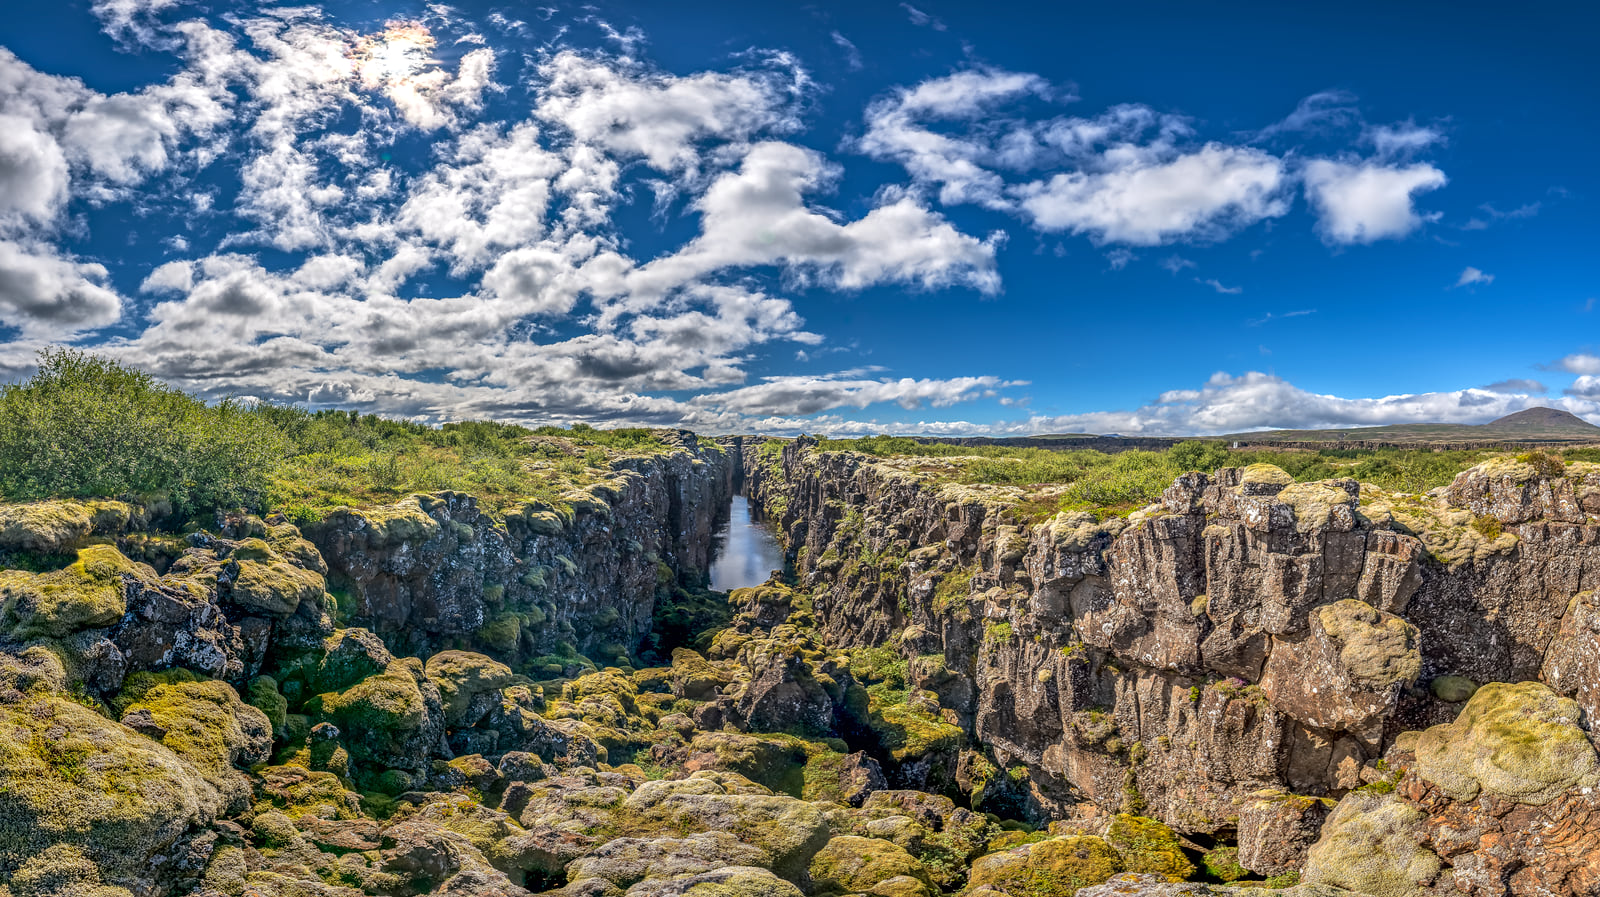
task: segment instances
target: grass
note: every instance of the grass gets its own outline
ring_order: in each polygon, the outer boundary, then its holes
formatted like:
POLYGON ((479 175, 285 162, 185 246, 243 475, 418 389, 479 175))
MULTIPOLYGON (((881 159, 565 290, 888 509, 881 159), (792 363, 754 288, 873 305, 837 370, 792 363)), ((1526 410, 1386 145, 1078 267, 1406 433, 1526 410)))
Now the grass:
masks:
MULTIPOLYGON (((926 444, 904 437, 879 436, 856 439, 823 439, 818 448, 829 451, 850 450, 884 458, 943 458, 950 468, 936 475, 955 483, 1034 487, 1046 485, 1067 487, 1024 501, 1021 506, 1031 518, 1042 519, 1064 510, 1087 510, 1101 516, 1122 515, 1157 501, 1174 479, 1190 470, 1212 473, 1221 468, 1266 463, 1278 466, 1302 482, 1348 477, 1391 491, 1418 493, 1448 484, 1456 474, 1496 453, 1485 451, 1437 451, 1422 449, 1231 450, 1222 442, 1198 440, 1183 442, 1165 451, 1130 451, 1111 453, 1082 449, 1059 450, 988 445, 962 446, 939 443, 926 444)), ((1571 460, 1590 450, 1573 450, 1571 460)))

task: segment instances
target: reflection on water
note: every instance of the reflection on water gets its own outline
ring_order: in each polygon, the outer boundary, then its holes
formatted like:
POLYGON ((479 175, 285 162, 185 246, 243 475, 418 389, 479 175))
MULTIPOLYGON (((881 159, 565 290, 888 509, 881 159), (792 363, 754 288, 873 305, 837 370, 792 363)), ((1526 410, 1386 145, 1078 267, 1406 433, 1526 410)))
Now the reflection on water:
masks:
POLYGON ((712 589, 722 591, 759 585, 765 582, 772 571, 783 569, 783 552, 775 538, 744 495, 734 495, 732 500, 728 522, 715 533, 714 555, 710 573, 712 589))

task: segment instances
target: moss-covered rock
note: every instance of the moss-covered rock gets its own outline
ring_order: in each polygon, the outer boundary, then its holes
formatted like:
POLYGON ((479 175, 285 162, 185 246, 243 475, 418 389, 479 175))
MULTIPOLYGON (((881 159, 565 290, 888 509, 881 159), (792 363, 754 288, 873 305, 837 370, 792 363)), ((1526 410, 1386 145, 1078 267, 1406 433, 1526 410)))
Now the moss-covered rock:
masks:
POLYGON ((317 661, 309 677, 309 686, 313 693, 337 692, 385 670, 394 659, 381 638, 368 630, 357 627, 335 631, 323 641, 323 654, 317 661))
POLYGON ((251 795, 251 785, 239 770, 266 762, 271 752, 273 727, 264 712, 242 701, 232 687, 225 682, 200 679, 181 669, 158 674, 140 673, 130 677, 116 703, 123 708, 123 723, 139 720, 138 728, 155 738, 197 769, 222 797, 230 813, 244 809, 251 795))
POLYGON ((647 880, 628 890, 629 897, 804 897, 799 888, 765 869, 749 866, 730 866, 686 878, 647 880))
POLYGON ((1441 866, 1437 856, 1417 844, 1416 828, 1423 820, 1422 812, 1391 795, 1383 795, 1355 792, 1345 797, 1324 825, 1319 838, 1309 851, 1303 879, 1306 883, 1331 885, 1374 897, 1410 897, 1435 878, 1441 866))
POLYGON ((130 522, 141 516, 139 510, 124 502, 107 500, 93 501, 55 500, 20 504, 0 505, 0 548, 17 550, 46 555, 63 554, 79 546, 92 534, 114 534, 122 532, 130 522))
POLYGON ((274 733, 280 738, 286 735, 288 702, 286 698, 280 693, 277 681, 272 676, 262 675, 251 679, 246 683, 245 701, 265 714, 274 733))
POLYGON ((611 840, 567 867, 567 880, 574 882, 589 878, 602 878, 624 890, 648 879, 671 879, 695 875, 730 866, 768 866, 773 860, 768 852, 724 832, 705 832, 678 838, 619 838, 611 840))
POLYGON ((0 571, 0 633, 19 641, 37 638, 60 638, 86 628, 109 626, 121 619, 126 610, 127 583, 137 582, 153 586, 156 582, 155 572, 147 566, 130 561, 111 545, 91 545, 80 551, 76 561, 63 569, 36 575, 14 570, 0 571))
POLYGON ((1458 676, 1441 676, 1433 679, 1430 683, 1430 690, 1434 696, 1441 700, 1453 703, 1459 703, 1467 701, 1476 693, 1479 685, 1469 678, 1458 676))
POLYGON ((1541 683, 1527 682, 1517 684, 1491 683, 1476 691, 1453 723, 1428 728, 1417 740, 1415 772, 1456 800, 1473 800, 1481 793, 1523 804, 1543 805, 1571 788, 1600 785, 1600 759, 1579 723, 1583 714, 1577 702, 1557 696, 1541 683))
POLYGON ((772 854, 773 868, 782 877, 798 880, 811 858, 827 841, 830 829, 825 816, 815 805, 785 796, 757 794, 737 794, 701 773, 686 780, 644 782, 623 804, 624 824, 642 835, 648 833, 725 831, 772 854))
POLYGON ((354 760, 387 768, 424 770, 443 730, 442 704, 436 686, 425 676, 422 663, 414 658, 403 658, 389 663, 382 673, 367 677, 344 691, 318 695, 306 707, 313 717, 331 722, 344 734, 342 740, 354 760))
POLYGON ((478 720, 468 718, 475 709, 475 717, 481 717, 489 708, 488 700, 511 682, 514 677, 510 668, 481 654, 463 651, 443 651, 429 658, 425 666, 426 675, 438 688, 444 709, 446 724, 452 728, 471 725, 478 720))
POLYGON ((265 540, 252 538, 241 542, 230 557, 238 566, 231 583, 230 597, 233 602, 248 609, 276 616, 288 616, 294 613, 302 601, 319 601, 325 593, 327 583, 319 572, 296 565, 279 553, 265 540))
POLYGON ((63 697, 37 692, 18 702, 0 704, 0 881, 55 845, 66 845, 95 865, 103 882, 144 892, 178 854, 186 833, 210 823, 221 805, 216 791, 194 767, 177 756, 172 750, 63 697))
POLYGON ((1159 874, 1173 882, 1184 881, 1195 873, 1195 867, 1186 856, 1175 832, 1165 824, 1150 818, 1119 813, 1112 819, 1103 837, 1121 856, 1125 872, 1159 874))
POLYGON ((1337 646, 1339 661, 1353 681, 1368 688, 1382 688, 1413 683, 1420 673, 1422 660, 1418 646, 1418 630, 1398 616, 1383 613, 1357 599, 1347 599, 1319 607, 1316 612, 1321 627, 1337 646))
POLYGON ((846 835, 833 837, 812 859, 808 871, 813 894, 842 894, 867 892, 888 879, 907 876, 921 883, 926 891, 932 888, 927 871, 921 863, 903 848, 887 840, 846 835))
POLYGON ((985 888, 1015 897, 1055 897, 1074 894, 1080 888, 1101 883, 1124 869, 1119 852, 1102 838, 1086 835, 1050 839, 981 857, 973 863, 969 878, 970 888, 975 891, 985 888))
POLYGON ((719 690, 733 679, 729 673, 713 665, 697 652, 687 648, 677 648, 672 651, 671 686, 673 694, 681 698, 698 701, 712 700, 716 697, 719 690))
POLYGON ((107 885, 102 881, 99 868, 74 845, 57 843, 27 861, 10 877, 10 893, 16 897, 131 897, 130 892, 124 888, 107 885))
POLYGON ((255 807, 257 813, 277 811, 293 819, 308 815, 324 818, 353 819, 360 815, 360 796, 347 790, 336 775, 295 765, 265 767, 256 772, 257 801, 255 807))

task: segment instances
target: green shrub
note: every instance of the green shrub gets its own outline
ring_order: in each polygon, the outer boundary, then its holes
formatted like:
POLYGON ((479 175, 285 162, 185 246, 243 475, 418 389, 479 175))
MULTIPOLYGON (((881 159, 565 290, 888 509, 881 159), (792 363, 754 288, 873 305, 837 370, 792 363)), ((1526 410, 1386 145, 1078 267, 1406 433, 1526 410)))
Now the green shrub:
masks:
POLYGON ((212 405, 155 381, 151 376, 111 360, 73 349, 57 348, 39 352, 37 373, 29 380, 0 387, 0 492, 8 502, 56 497, 166 496, 179 511, 259 505, 276 458, 283 452, 284 440, 277 430, 242 403, 228 398, 212 405))

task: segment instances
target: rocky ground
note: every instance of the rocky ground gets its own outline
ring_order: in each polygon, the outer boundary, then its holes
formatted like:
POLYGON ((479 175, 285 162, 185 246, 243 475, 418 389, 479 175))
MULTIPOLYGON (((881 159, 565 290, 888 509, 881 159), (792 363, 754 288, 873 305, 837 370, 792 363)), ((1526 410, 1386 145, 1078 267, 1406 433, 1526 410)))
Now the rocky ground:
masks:
POLYGON ((1591 726, 1600 691, 1600 469, 1538 457, 1490 461, 1433 496, 1390 495, 1347 481, 1301 484, 1264 465, 1180 478, 1158 504, 1125 518, 1039 513, 1036 490, 948 485, 925 465, 746 439, 716 445, 679 434, 674 452, 613 459, 611 480, 492 516, 463 493, 422 494, 389 507, 341 510, 306 528, 240 514, 171 534, 142 506, 112 501, 0 505, 0 896, 511 895, 755 897, 1135 895, 1274 888, 1305 894, 1600 894, 1600 767, 1591 726), (712 520, 740 485, 773 519, 794 563, 793 575, 724 596, 696 589, 710 560, 712 520))

